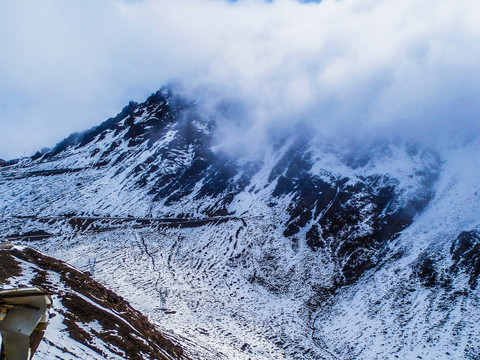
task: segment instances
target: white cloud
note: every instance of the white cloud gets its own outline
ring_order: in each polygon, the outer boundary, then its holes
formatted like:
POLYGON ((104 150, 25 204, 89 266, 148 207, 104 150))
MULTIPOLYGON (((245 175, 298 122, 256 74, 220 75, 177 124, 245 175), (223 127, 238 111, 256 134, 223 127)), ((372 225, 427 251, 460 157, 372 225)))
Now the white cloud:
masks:
MULTIPOLYGON (((5 158, 28 154, 44 146, 50 146, 71 132, 82 130, 99 123, 117 112, 131 99, 141 101, 163 84, 173 79, 183 81, 187 93, 214 104, 221 99, 243 103, 242 133, 259 134, 273 127, 292 129, 302 120, 324 133, 333 132, 370 134, 380 131, 440 136, 451 134, 451 129, 461 129, 460 134, 479 128, 480 58, 480 3, 473 0, 348 0, 303 4, 293 0, 246 0, 235 3, 217 0, 85 1, 61 0, 27 0, 20 2, 1 2, 0 7, 0 42, 2 49, 0 60, 0 156, 5 158)), ((225 129, 232 130, 232 121, 225 121, 225 129)))

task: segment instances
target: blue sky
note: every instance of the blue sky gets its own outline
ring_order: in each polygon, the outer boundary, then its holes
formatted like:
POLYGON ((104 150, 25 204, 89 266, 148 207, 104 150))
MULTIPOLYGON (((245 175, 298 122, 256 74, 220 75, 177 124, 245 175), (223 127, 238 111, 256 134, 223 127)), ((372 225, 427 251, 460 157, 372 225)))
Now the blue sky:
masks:
MULTIPOLYGON (((140 101, 172 79, 181 83, 186 94, 197 97, 215 109, 215 103, 226 98, 245 103, 250 110, 244 122, 247 131, 257 134, 268 131, 272 126, 288 128, 307 121, 320 131, 405 133, 410 136, 448 137, 453 131, 469 133, 478 129, 480 82, 478 68, 480 64, 480 2, 472 0, 341 0, 326 0, 319 3, 303 3, 293 0, 242 0, 235 3, 217 0, 81 1, 65 0, 25 0, 0 2, 0 127, 0 158, 6 159, 32 154, 38 149, 51 146, 72 132, 84 130, 116 114, 130 100, 140 101)), ((224 128, 232 128, 232 138, 238 130, 225 119, 224 128)))

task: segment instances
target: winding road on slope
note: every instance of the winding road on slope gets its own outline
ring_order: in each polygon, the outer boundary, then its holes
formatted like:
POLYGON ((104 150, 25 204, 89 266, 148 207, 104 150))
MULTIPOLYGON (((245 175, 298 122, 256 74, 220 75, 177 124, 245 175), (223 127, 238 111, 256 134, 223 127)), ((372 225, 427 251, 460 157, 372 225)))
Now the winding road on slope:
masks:
POLYGON ((60 233, 48 233, 42 230, 34 231, 22 234, 12 234, 3 237, 6 241, 17 240, 40 240, 56 236, 79 234, 93 233, 117 230, 118 228, 111 225, 121 225, 127 223, 133 223, 131 228, 140 228, 150 226, 193 227, 213 223, 221 223, 229 221, 240 221, 245 222, 245 220, 252 219, 262 218, 262 216, 252 216, 248 217, 230 216, 209 217, 201 218, 170 218, 166 217, 162 218, 148 217, 123 217, 101 216, 72 216, 66 215, 58 216, 40 217, 32 215, 26 216, 18 216, 2 219, 0 221, 17 220, 24 220, 37 221, 42 223, 54 221, 68 221, 73 227, 77 229, 76 231, 60 233), (94 228, 90 227, 97 222, 101 222, 104 227, 94 228))

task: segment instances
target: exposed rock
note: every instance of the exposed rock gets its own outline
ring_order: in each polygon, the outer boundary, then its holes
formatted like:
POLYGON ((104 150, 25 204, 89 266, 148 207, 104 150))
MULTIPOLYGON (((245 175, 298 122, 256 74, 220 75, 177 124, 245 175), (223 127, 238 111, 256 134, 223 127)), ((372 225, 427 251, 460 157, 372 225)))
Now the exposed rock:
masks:
POLYGON ((454 275, 458 275, 464 272, 468 277, 468 284, 471 289, 475 289, 478 285, 478 281, 480 274, 480 232, 473 230, 471 231, 465 231, 459 234, 453 243, 450 249, 451 257, 453 261, 453 265, 451 267, 451 271, 454 275))

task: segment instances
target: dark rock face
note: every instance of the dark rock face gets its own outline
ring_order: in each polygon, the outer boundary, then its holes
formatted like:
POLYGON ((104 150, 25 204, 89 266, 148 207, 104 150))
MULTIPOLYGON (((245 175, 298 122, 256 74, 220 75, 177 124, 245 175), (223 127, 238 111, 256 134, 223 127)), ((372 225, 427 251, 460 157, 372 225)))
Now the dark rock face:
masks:
POLYGON ((439 275, 435 265, 435 261, 431 258, 425 255, 418 260, 416 265, 413 270, 413 273, 416 278, 420 280, 421 284, 426 287, 431 288, 438 285, 439 279, 439 275))
POLYGON ((452 274, 457 275, 461 273, 466 273, 469 279, 468 282, 470 289, 475 289, 478 285, 478 281, 480 274, 480 232, 475 230, 470 231, 465 231, 459 234, 453 243, 450 249, 451 257, 453 264, 450 269, 452 274))
POLYGON ((19 263, 6 251, 0 251, 0 284, 10 284, 9 279, 22 274, 22 269, 19 263))
MULTIPOLYGON (((284 236, 293 237, 306 228, 305 241, 313 252, 321 248, 330 252, 338 263, 340 273, 339 284, 352 283, 367 270, 376 264, 375 254, 393 237, 412 223, 414 216, 422 211, 432 196, 431 186, 438 176, 439 159, 435 159, 435 166, 418 174, 421 185, 417 194, 406 201, 402 201, 404 195, 399 188, 399 180, 381 174, 362 177, 350 178, 325 170, 320 175, 310 172, 315 163, 308 150, 308 140, 292 147, 278 163, 271 173, 269 180, 278 182, 272 194, 276 198, 291 194, 292 198, 287 210, 289 219, 285 225, 284 236)), ((346 159, 346 163, 352 168, 357 169, 367 165, 378 149, 370 149, 369 156, 364 156, 359 160, 346 159)))
POLYGON ((15 165, 19 161, 18 159, 14 159, 12 160, 6 161, 2 159, 0 159, 0 167, 4 167, 12 165, 15 165))

